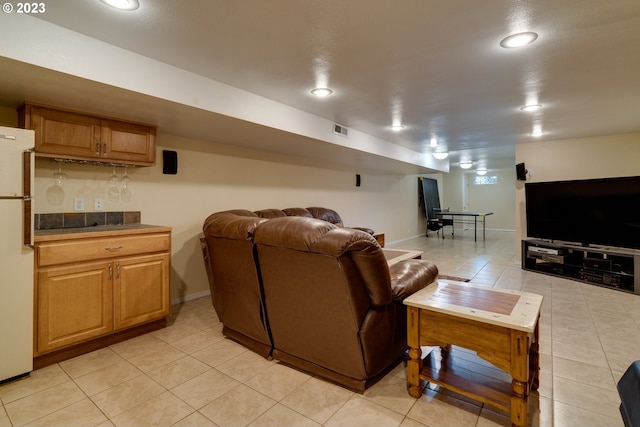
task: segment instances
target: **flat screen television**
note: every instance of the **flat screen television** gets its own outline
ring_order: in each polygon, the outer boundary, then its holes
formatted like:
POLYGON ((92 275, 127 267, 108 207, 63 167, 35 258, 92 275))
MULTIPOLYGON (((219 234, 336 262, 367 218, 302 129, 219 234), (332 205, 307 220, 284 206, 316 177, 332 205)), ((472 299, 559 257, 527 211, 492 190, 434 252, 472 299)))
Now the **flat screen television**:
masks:
POLYGON ((527 237, 563 242, 610 247, 640 249, 640 177, 628 177, 550 182, 525 183, 526 216, 527 237))

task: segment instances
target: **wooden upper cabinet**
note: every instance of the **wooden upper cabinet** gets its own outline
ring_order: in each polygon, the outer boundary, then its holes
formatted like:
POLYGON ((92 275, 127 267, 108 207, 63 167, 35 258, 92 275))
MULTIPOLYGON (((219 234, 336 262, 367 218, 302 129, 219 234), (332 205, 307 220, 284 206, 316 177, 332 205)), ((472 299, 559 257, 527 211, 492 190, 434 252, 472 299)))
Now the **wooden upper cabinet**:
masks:
POLYGON ((89 115, 82 113, 29 104, 25 104, 20 111, 20 125, 25 128, 34 130, 36 141, 35 146, 36 156, 110 163, 110 162, 143 166, 151 166, 155 164, 155 127, 151 126, 89 115))
POLYGON ((136 164, 155 163, 155 129, 152 133, 148 126, 111 120, 102 120, 102 128, 103 154, 111 159, 136 164))
POLYGON ((35 146, 37 154, 44 153, 98 159, 101 141, 101 119, 89 116, 61 111, 52 110, 44 108, 27 106, 28 111, 30 111, 29 118, 26 122, 26 127, 35 131, 35 146))

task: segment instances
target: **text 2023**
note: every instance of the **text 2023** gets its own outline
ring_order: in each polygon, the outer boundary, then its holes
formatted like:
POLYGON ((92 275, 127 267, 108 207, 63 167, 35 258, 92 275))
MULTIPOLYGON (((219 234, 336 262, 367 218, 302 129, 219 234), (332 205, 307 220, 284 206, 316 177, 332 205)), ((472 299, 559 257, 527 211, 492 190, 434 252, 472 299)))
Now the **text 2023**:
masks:
POLYGON ((21 14, 19 13, 30 14, 38 14, 45 13, 46 9, 45 3, 31 2, 33 3, 16 3, 16 13, 21 14))

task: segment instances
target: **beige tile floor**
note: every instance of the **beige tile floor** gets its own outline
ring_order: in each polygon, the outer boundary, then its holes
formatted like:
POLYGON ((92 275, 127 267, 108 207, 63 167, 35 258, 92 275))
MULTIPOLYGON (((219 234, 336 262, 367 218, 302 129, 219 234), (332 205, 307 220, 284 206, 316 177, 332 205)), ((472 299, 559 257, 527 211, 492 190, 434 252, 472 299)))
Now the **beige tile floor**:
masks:
MULTIPOLYGON (((356 393, 260 357, 222 336, 219 323, 207 296, 174 307, 169 327, 33 372, 30 377, 0 386, 0 427, 16 426, 177 426, 399 426, 408 427, 431 426, 509 426, 508 415, 478 402, 444 391, 427 390, 420 399, 413 399, 407 393, 403 365, 399 366, 363 394, 356 393)), ((472 283, 539 293, 545 297, 541 317, 541 356, 540 389, 531 396, 531 426, 623 426, 618 410, 619 400, 615 386, 628 364, 640 357, 640 296, 524 271, 516 264, 514 232, 487 231, 486 241, 473 242, 473 231, 458 232, 455 238, 438 239, 435 234, 398 243, 389 247, 424 250, 424 258, 435 262, 442 273, 472 279, 472 283)))

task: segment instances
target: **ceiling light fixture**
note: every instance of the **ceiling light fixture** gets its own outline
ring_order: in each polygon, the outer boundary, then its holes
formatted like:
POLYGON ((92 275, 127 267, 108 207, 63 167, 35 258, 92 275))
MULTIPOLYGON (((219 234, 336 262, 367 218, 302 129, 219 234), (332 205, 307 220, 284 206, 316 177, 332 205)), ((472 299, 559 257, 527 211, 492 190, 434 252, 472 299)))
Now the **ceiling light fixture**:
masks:
POLYGON ((448 153, 446 152, 435 152, 437 153, 432 153, 433 157, 439 160, 443 160, 447 158, 448 157, 448 153))
POLYGON ((521 33, 514 34, 505 38, 500 42, 500 46, 504 48, 515 48, 524 46, 529 44, 536 40, 538 36, 535 32, 523 32, 521 33))
POLYGON ((139 4, 138 0, 99 0, 107 5, 121 10, 125 10, 130 11, 135 10, 139 8, 139 4))
POLYGON ((535 137, 539 137, 543 134, 541 125, 537 124, 533 126, 533 129, 531 135, 535 137))
POLYGON ((459 164, 462 169, 467 169, 471 168, 473 164, 472 163, 471 161, 463 161, 459 164))
POLYGON ((311 93, 316 96, 319 97, 325 97, 330 95, 334 92, 331 89, 327 88, 316 88, 312 90, 311 89, 311 93))
POLYGON ((539 110, 543 106, 540 104, 529 104, 531 105, 526 105, 520 108, 522 111, 531 112, 539 110))
POLYGON ((400 124, 395 124, 391 126, 390 125, 390 129, 397 132, 405 128, 404 127, 404 126, 400 124))
POLYGON ((479 169, 476 171, 477 175, 482 176, 486 175, 487 174, 487 170, 485 169, 479 169))
POLYGON ((436 137, 432 137, 430 140, 430 147, 436 147, 438 146, 438 142, 436 137))

